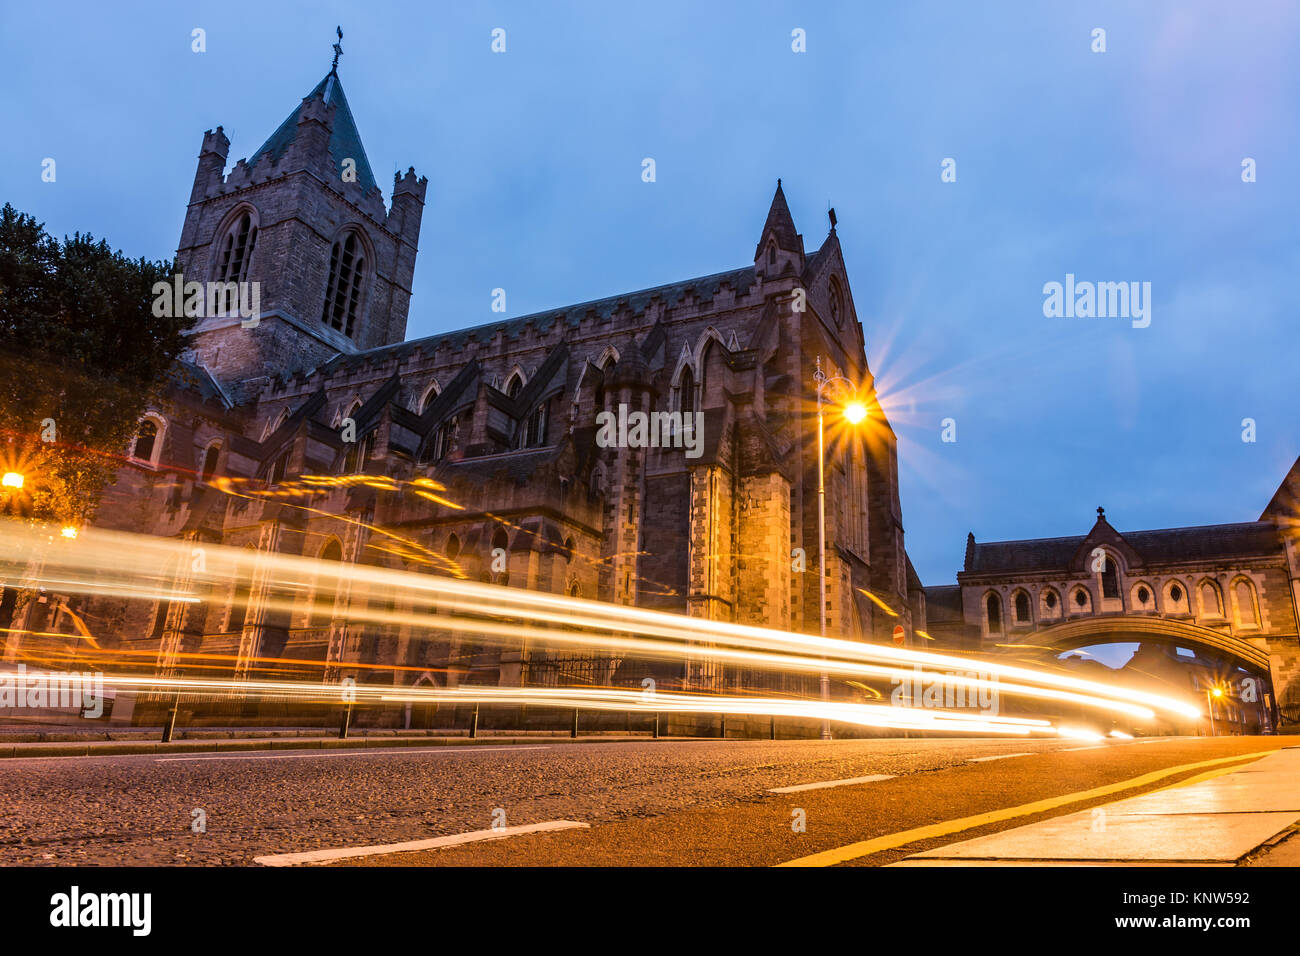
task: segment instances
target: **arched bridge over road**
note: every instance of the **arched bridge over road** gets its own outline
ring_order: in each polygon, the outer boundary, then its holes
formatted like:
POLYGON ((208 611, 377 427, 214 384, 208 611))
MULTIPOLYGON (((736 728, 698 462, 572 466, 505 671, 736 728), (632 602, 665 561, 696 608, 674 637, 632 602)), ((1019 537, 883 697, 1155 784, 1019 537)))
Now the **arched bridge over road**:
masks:
POLYGON ((1279 705, 1284 716, 1300 707, 1300 646, 1294 636, 1245 638, 1185 621, 1138 615, 1115 615, 1071 620, 1022 635, 1009 637, 1005 648, 1009 654, 1035 648, 1054 654, 1091 645, 1114 643, 1154 643, 1193 649, 1206 658, 1227 661, 1264 680, 1267 702, 1276 726, 1279 705))

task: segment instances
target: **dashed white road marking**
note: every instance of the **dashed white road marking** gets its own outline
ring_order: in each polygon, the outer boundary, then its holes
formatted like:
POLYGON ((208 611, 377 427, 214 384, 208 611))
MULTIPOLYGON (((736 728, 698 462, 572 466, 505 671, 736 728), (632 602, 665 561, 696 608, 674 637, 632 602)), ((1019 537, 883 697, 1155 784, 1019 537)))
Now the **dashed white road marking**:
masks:
POLYGON ((555 820, 538 823, 476 831, 435 838, 400 843, 260 856, 254 858, 254 862, 268 866, 287 866, 325 862, 342 859, 434 849, 504 838, 516 835, 580 828, 589 828, 589 824, 566 820, 555 820))
POLYGON ((1033 752, 1018 752, 1020 753, 1001 754, 976 758, 968 758, 968 762, 985 762, 1024 756, 1035 755, 1033 752))
POLYGON ((475 748, 465 747, 370 749, 338 751, 319 751, 276 753, 254 752, 189 756, 168 756, 154 758, 160 762, 190 761, 195 762, 226 760, 286 759, 293 758, 403 755, 437 753, 473 753, 548 750, 550 746, 495 746, 475 748))
POLYGON ((818 789, 875 782, 885 780, 892 779, 897 775, 885 774, 867 776, 806 784, 787 787, 768 789, 769 793, 790 793, 818 789))

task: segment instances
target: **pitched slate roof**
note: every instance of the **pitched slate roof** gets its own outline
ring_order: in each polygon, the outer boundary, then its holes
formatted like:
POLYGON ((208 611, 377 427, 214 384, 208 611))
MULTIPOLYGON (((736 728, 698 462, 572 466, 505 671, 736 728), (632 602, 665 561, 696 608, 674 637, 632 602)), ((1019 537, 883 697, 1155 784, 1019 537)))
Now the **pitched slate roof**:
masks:
POLYGON ((561 307, 555 309, 392 344, 357 353, 336 355, 318 370, 319 374, 331 375, 345 368, 357 366, 368 361, 381 362, 391 358, 404 359, 421 347, 427 352, 440 348, 463 349, 471 335, 481 341, 491 340, 500 330, 507 340, 517 337, 529 323, 542 333, 559 324, 575 329, 589 312, 602 319, 609 318, 624 303, 634 313, 641 313, 656 297, 672 308, 690 292, 701 301, 711 300, 725 283, 739 295, 748 291, 756 280, 753 265, 741 268, 561 307))
MULTIPOLYGON (((329 149, 336 166, 341 167, 343 159, 350 158, 356 162, 357 182, 365 193, 378 186, 362 145, 361 138, 337 74, 331 70, 305 98, 321 97, 327 104, 333 103, 336 107, 329 149)), ((265 153, 277 162, 297 137, 299 108, 295 107, 278 128, 247 162, 250 169, 265 153)))
POLYGON ((1181 560, 1276 553, 1282 551, 1282 543, 1274 526, 1264 521, 1128 533, 1124 537, 1147 563, 1171 562, 1181 560))
POLYGON ((200 398, 205 401, 214 401, 228 408, 231 407, 231 402, 207 369, 202 366, 181 360, 176 360, 168 372, 169 381, 174 385, 197 392, 200 398))
MULTIPOLYGON (((1276 527, 1269 522, 1250 522, 1123 533, 1122 538, 1140 557, 1144 564, 1172 563, 1213 558, 1265 555, 1279 552, 1282 546, 1276 527)), ((982 543, 975 543, 968 549, 967 572, 996 573, 1019 571, 1065 571, 1077 551, 1088 540, 1088 536, 1065 537, 982 543)))

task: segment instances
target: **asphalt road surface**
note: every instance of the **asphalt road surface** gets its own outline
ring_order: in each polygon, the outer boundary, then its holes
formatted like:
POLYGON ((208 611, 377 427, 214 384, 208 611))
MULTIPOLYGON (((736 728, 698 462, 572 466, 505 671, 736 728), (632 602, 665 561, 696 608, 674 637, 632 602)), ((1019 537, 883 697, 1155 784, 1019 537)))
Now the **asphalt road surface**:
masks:
MULTIPOLYGON (((257 865, 254 858, 401 843, 558 821, 585 825, 424 850, 377 853, 336 861, 335 865, 771 865, 915 828, 1074 794, 1201 761, 1280 748, 1295 738, 1167 738, 1090 744, 1074 741, 912 739, 839 741, 672 740, 575 744, 545 740, 533 745, 354 751, 307 751, 8 759, 0 762, 0 865, 257 865)), ((1078 800, 1046 813, 1029 814, 855 858, 850 865, 880 865, 916 851, 1112 801, 1115 795, 1078 800)), ((1193 775, 1190 769, 1121 794, 1125 797, 1193 775)))

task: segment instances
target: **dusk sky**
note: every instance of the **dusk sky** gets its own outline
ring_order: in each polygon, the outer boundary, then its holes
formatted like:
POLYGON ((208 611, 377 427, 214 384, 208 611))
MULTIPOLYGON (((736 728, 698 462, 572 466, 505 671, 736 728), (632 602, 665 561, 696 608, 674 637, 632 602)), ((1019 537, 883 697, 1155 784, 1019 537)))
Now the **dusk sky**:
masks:
POLYGON ((6 4, 0 16, 4 133, 0 146, 0 196, 60 235, 87 230, 135 257, 170 258, 176 249, 203 131, 222 124, 231 140, 230 162, 250 155, 328 71, 336 23, 345 31, 339 73, 385 199, 395 170, 412 166, 429 181, 408 337, 491 322, 491 289, 505 288, 510 317, 749 264, 778 176, 809 253, 824 240, 833 204, 869 362, 898 436, 907 549, 925 584, 953 583, 970 530, 980 541, 1086 533, 1100 504, 1119 531, 1255 520, 1300 450, 1295 402, 1300 154, 1300 7, 1292 3, 888 4, 677 3, 322 3, 185 3, 68 5, 6 4), (1150 282, 1153 305, 1147 329, 1120 318, 1045 318, 1043 286, 1071 273, 1080 281, 1150 282), (491 30, 506 30, 507 53, 491 53, 491 30), (657 182, 641 182, 643 158, 656 160, 657 182), (943 159, 956 159, 956 183, 941 182, 943 159), (41 181, 44 158, 57 160, 57 182, 41 181), (791 52, 793 29, 806 30, 807 52, 791 52), (943 419, 956 420, 957 442, 941 442, 943 419), (193 29, 206 30, 206 53, 191 52, 193 29), (1258 181, 1242 182, 1242 159, 1255 160, 1258 181), (1106 30, 1106 52, 1092 53, 1094 28, 1106 30), (1254 419, 1258 440, 1242 441, 1244 418, 1254 419))

